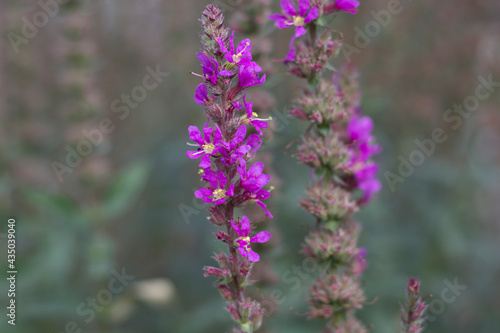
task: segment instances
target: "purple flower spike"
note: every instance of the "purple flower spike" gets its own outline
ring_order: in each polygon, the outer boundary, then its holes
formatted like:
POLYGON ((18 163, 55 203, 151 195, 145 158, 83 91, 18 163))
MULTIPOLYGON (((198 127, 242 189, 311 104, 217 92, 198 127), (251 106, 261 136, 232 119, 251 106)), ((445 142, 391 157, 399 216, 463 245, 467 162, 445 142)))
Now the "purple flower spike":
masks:
POLYGON ((360 5, 359 1, 355 0, 336 0, 335 5, 335 9, 338 11, 343 11, 347 13, 353 14, 357 14, 357 9, 360 5))
POLYGON ((208 168, 211 164, 210 160, 210 156, 215 155, 219 150, 219 145, 220 141, 216 136, 212 143, 211 139, 213 128, 208 127, 208 122, 204 125, 203 132, 203 136, 197 126, 189 126, 188 130, 190 139, 196 142, 196 144, 187 144, 193 146, 198 146, 198 151, 187 151, 186 156, 192 159, 196 159, 202 157, 201 161, 199 165, 202 168, 208 168))
POLYGON ((315 7, 312 7, 309 0, 299 0, 298 7, 298 12, 295 8, 292 0, 282 0, 281 3, 282 11, 286 14, 273 14, 269 16, 269 19, 276 21, 276 26, 280 29, 292 26, 296 26, 294 38, 302 37, 306 32, 304 25, 314 20, 318 17, 319 10, 315 7))
POLYGON ((216 205, 220 205, 226 202, 227 198, 234 196, 234 184, 230 185, 227 191, 225 189, 227 182, 227 178, 222 170, 218 170, 216 174, 212 169, 206 169, 204 174, 204 178, 208 181, 211 188, 202 188, 198 190, 194 193, 196 197, 202 200, 207 203, 213 203, 216 205))
POLYGON ((203 105, 205 105, 208 100, 208 94, 206 86, 203 82, 202 84, 198 85, 196 89, 194 97, 194 101, 198 104, 203 105))
POLYGON ((264 243, 270 240, 271 234, 266 231, 262 231, 258 233, 253 237, 249 237, 250 229, 250 221, 246 216, 242 216, 240 227, 231 220, 231 225, 239 237, 239 238, 234 241, 238 244, 238 249, 240 253, 243 257, 248 257, 249 260, 253 262, 257 262, 260 260, 260 256, 250 248, 250 243, 264 243))
POLYGON ((215 85, 219 76, 230 76, 234 73, 228 70, 224 70, 220 71, 217 61, 201 52, 197 54, 197 55, 202 65, 203 73, 206 79, 210 81, 211 83, 215 85))

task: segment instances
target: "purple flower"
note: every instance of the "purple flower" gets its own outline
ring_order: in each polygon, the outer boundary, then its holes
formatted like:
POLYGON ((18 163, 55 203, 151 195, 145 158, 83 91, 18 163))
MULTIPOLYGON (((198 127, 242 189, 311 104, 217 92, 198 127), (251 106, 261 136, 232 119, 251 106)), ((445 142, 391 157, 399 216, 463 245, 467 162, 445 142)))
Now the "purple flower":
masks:
POLYGON ((239 86, 243 88, 247 88, 251 86, 259 85, 264 83, 266 78, 265 74, 260 77, 257 73, 261 71, 261 69, 255 62, 251 62, 244 65, 242 64, 239 68, 238 79, 239 77, 239 86))
POLYGON ((347 126, 347 132, 349 136, 352 141, 361 140, 367 141, 366 140, 371 137, 371 132, 374 126, 371 118, 367 116, 361 118, 355 117, 351 118, 347 126))
POLYGON ((250 229, 250 223, 249 219, 245 216, 241 217, 241 222, 240 227, 231 220, 231 225, 239 237, 239 238, 234 241, 238 244, 238 249, 240 253, 243 257, 248 257, 249 260, 253 262, 257 262, 260 260, 260 256, 250 248, 250 243, 264 243, 270 240, 271 234, 266 231, 262 231, 258 233, 253 237, 249 237, 250 229))
POLYGON ((366 268, 367 264, 366 262, 367 250, 366 248, 358 248, 358 253, 354 258, 353 268, 354 274, 358 276, 361 275, 366 268))
POLYGON ((209 169, 204 169, 204 177, 208 182, 211 188, 202 188, 198 190, 194 193, 196 197, 202 200, 207 203, 213 203, 217 205, 223 204, 228 199, 226 198, 234 196, 234 184, 230 185, 228 190, 225 189, 227 182, 227 178, 222 170, 218 170, 216 174, 213 170, 209 169))
POLYGON ((359 1, 355 0, 336 0, 334 8, 338 11, 343 11, 347 13, 353 14, 357 14, 357 9, 360 5, 359 1))
MULTIPOLYGON (((258 117, 257 113, 253 112, 253 103, 251 102, 246 103, 246 95, 243 96, 243 100, 245 107, 247 116, 250 122, 255 128, 259 135, 263 134, 261 130, 261 129, 266 128, 267 128, 268 124, 267 125, 267 120, 256 118, 258 117)), ((267 119, 271 121, 271 118, 267 119)))
POLYGON ((371 133, 373 129, 373 122, 370 117, 365 117, 359 118, 355 116, 349 122, 347 126, 347 133, 350 139, 353 143, 352 149, 353 151, 353 155, 351 159, 352 164, 360 162, 365 162, 373 155, 379 153, 381 149, 380 145, 376 145, 372 144, 373 137, 371 133))
POLYGON ((202 84, 198 85, 196 89, 194 97, 194 101, 198 104, 203 105, 205 105, 208 100, 208 95, 206 86, 203 82, 202 84))
POLYGON ((251 52, 250 54, 251 48, 251 43, 250 39, 245 39, 239 43, 235 51, 234 42, 234 35, 235 33, 234 30, 230 38, 230 51, 224 45, 224 44, 220 38, 217 40, 219 44, 221 50, 225 53, 224 58, 229 62, 238 65, 245 63, 249 63, 252 59, 251 52))
POLYGON ((359 170, 355 172, 355 176, 357 183, 358 188, 362 190, 364 193, 362 200, 365 203, 371 200, 372 196, 377 193, 381 190, 381 185, 380 181, 376 177, 377 172, 378 168, 377 165, 373 163, 374 164, 369 164, 365 166, 359 170))
POLYGON ((190 139, 196 142, 196 144, 187 144, 193 146, 198 146, 198 151, 187 151, 186 154, 190 159, 196 159, 202 156, 201 161, 199 165, 202 168, 206 168, 211 165, 210 156, 214 155, 218 152, 219 148, 218 148, 220 141, 216 136, 212 143, 211 139, 213 128, 208 127, 208 121, 203 128, 203 136, 197 126, 189 126, 188 130, 190 139))
POLYGON ((278 14, 273 14, 269 16, 269 19, 276 21, 276 26, 280 29, 292 26, 296 26, 294 38, 302 37, 306 32, 306 30, 303 26, 308 23, 314 20, 318 17, 318 8, 311 6, 310 0, 299 0, 298 7, 298 12, 295 8, 292 0, 281 0, 281 7, 283 11, 286 15, 278 14))
POLYGON ((217 61, 203 53, 199 52, 197 55, 202 65, 203 73, 206 79, 210 81, 215 85, 218 77, 221 76, 230 76, 234 73, 228 70, 219 70, 219 67, 217 61))
POLYGON ((247 172, 246 167, 246 162, 243 158, 239 159, 240 165, 236 168, 241 178, 241 186, 249 192, 254 193, 263 188, 270 180, 270 176, 263 173, 264 164, 261 162, 257 162, 251 166, 247 172))
POLYGON ((240 157, 239 161, 240 165, 238 166, 237 170, 240 175, 241 179, 241 186, 244 190, 244 193, 242 195, 245 201, 253 200, 256 204, 263 208, 265 212, 268 217, 273 218, 272 214, 268 210, 266 205, 261 201, 268 199, 270 196, 270 192, 262 188, 270 181, 270 176, 263 174, 263 163, 259 162, 255 163, 247 172, 246 167, 246 163, 244 159, 240 157))
MULTIPOLYGON (((243 156, 251 150, 252 146, 242 143, 246 136, 247 130, 246 125, 241 125, 236 131, 234 135, 232 140, 228 142, 221 141, 221 145, 222 145, 224 149, 221 149, 220 152, 223 156, 221 160, 225 165, 234 164, 239 158, 243 156)), ((221 137, 220 129, 217 125, 216 137, 221 137)))

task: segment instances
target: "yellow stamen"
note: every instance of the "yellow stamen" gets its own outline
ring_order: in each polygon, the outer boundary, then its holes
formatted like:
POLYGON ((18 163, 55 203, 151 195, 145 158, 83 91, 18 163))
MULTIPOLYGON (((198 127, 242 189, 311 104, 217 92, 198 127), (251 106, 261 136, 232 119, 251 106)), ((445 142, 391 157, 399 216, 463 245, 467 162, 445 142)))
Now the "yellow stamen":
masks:
POLYGON ((258 114, 255 112, 254 113, 253 111, 252 116, 256 118, 258 117, 258 114))
POLYGON ((300 16, 294 16, 293 19, 293 24, 296 26, 303 26, 304 24, 304 18, 300 16))
POLYGON ((225 192, 223 189, 218 189, 213 191, 213 196, 216 201, 217 199, 217 201, 226 197, 225 192))
POLYGON ((198 174, 203 175, 205 172, 203 169, 199 169, 198 174))
POLYGON ((210 144, 203 145, 202 148, 206 153, 211 154, 215 148, 215 146, 214 145, 210 143, 210 144))
POLYGON ((242 51, 241 51, 237 54, 233 55, 233 61, 236 63, 240 61, 243 54, 243 53, 250 44, 249 42, 246 42, 246 46, 244 47, 242 51))

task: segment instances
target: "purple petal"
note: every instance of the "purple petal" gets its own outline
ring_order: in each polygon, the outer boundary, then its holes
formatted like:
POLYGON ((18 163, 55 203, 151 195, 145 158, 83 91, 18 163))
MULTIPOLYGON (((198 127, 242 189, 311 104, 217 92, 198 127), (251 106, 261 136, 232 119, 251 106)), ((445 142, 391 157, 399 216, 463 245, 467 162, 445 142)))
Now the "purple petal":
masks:
POLYGON ((294 37, 297 38, 298 38, 302 36, 307 32, 305 28, 302 26, 297 26, 296 28, 294 37))
POLYGON ((221 71, 216 75, 219 76, 230 76, 234 74, 231 71, 227 70, 223 70, 221 71))
POLYGON ((278 28, 281 29, 285 27, 285 25, 284 20, 285 22, 288 18, 284 15, 280 14, 272 14, 267 17, 271 20, 277 21, 275 23, 278 28))
POLYGON ((217 41, 219 45, 220 49, 223 53, 227 53, 228 51, 224 44, 225 43, 223 43, 221 38, 217 38, 217 41))
POLYGON ((314 7, 312 7, 307 15, 304 20, 304 23, 308 23, 318 18, 319 12, 318 8, 314 7))
POLYGON ((206 86, 203 83, 197 86, 194 97, 194 101, 198 104, 203 105, 205 105, 206 101, 207 99, 208 101, 208 95, 206 86))
POLYGON ((242 216, 241 223, 241 229, 243 236, 243 237, 247 237, 250 231, 250 221, 247 216, 242 216))
POLYGON ((233 149, 237 144, 238 144, 244 140, 246 136, 247 130, 246 126, 245 125, 241 125, 237 130, 231 143, 233 149))
POLYGON ((303 17, 305 16, 309 9, 311 5, 309 0, 299 0, 298 7, 299 10, 298 11, 300 16, 303 17))
POLYGON ((203 130, 204 136, 204 140, 207 144, 208 143, 210 142, 210 138, 213 131, 213 129, 212 127, 208 127, 209 122, 208 122, 204 125, 203 130))
POLYGON ((210 159, 210 155, 209 154, 205 154, 202 158, 200 163, 199 166, 199 167, 204 169, 210 167, 211 163, 210 159))
POLYGON ((205 203, 209 203, 213 202, 213 199, 209 197, 212 195, 213 195, 213 191, 205 188, 202 188, 194 192, 195 197, 199 199, 202 199, 205 203))
POLYGON ((192 159, 196 159, 203 155, 203 151, 187 151, 186 154, 188 158, 192 159))
POLYGON ((267 216, 269 216, 270 218, 274 218, 273 217, 269 211, 267 210, 267 206, 263 203, 261 201, 257 201, 256 204, 263 208, 267 216))
POLYGON ((261 200, 265 200, 269 198, 270 196, 270 192, 266 190, 262 189, 258 191, 255 194, 256 199, 261 200))
POLYGON ((243 145, 236 149, 231 156, 230 163, 232 164, 236 162, 239 158, 243 157, 244 155, 250 151, 251 147, 248 145, 243 145))
POLYGON ((227 178, 222 170, 218 170, 217 173, 217 179, 219 183, 219 188, 224 188, 227 182, 227 178))
POLYGON ((281 0, 281 7, 284 13, 288 14, 290 16, 295 16, 297 13, 295 7, 294 9, 293 1, 291 0, 281 0))
POLYGON ((239 161, 239 166, 237 166, 237 171, 240 175, 242 179, 246 178, 246 161, 242 158, 240 158, 239 161))
POLYGON ((246 93, 243 97, 243 101, 245 106, 247 116, 250 118, 252 116, 253 110, 252 111, 253 106, 253 102, 246 102, 246 93))
POLYGON ((231 197, 234 196, 234 184, 231 184, 229 187, 228 191, 226 191, 225 195, 226 193, 226 195, 231 197))
POLYGON ((226 198, 222 198, 220 199, 213 204, 218 205, 220 205, 224 203, 225 201, 226 203, 226 198))
POLYGON ((269 232, 265 231, 261 231, 251 238, 250 237, 250 242, 255 243, 264 243, 270 240, 271 239, 271 235, 269 232))
POLYGON ((233 220, 231 220, 231 225, 235 231, 238 235, 238 236, 243 237, 245 237, 242 234, 241 230, 239 226, 235 224, 233 220))
POLYGON ((265 165, 261 162, 255 162, 257 163, 253 164, 251 168, 249 169, 247 174, 252 177, 256 177, 262 174, 264 166, 265 165))
POLYGON ((248 255, 248 259, 253 262, 258 262, 260 260, 260 256, 255 252, 249 248, 248 255))
POLYGON ((252 150, 251 153, 255 153, 260 147, 262 143, 262 142, 261 138, 257 135, 256 134, 253 134, 249 135, 246 141, 246 144, 250 146, 252 150))
POLYGON ((241 247, 238 247, 238 249, 240 253, 243 257, 247 257, 248 253, 247 252, 243 246, 239 246, 241 247))
POLYGON ((197 126, 189 126, 188 129, 189 136, 191 140, 195 141, 197 143, 201 146, 205 143, 201 135, 201 133, 197 126))

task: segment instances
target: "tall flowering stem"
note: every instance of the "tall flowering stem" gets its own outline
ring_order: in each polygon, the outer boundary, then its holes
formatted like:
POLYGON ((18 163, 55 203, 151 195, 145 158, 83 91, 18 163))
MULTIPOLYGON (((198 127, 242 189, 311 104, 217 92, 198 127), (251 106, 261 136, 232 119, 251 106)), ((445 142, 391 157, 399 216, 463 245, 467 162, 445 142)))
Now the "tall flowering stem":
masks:
POLYGON ((269 16, 279 29, 294 28, 294 33, 284 62, 291 74, 307 80, 308 86, 293 102, 293 107, 290 112, 292 116, 310 123, 300 142, 296 156, 300 162, 310 167, 312 180, 300 205, 315 217, 316 222, 305 239, 302 252, 322 266, 321 274, 310 289, 308 317, 323 319, 327 322, 324 332, 347 333, 363 333, 368 330, 355 317, 355 311, 363 306, 365 297, 360 285, 360 277, 365 267, 366 249, 357 246, 361 226, 351 216, 363 205, 369 202, 374 194, 380 190, 381 184, 376 178, 377 166, 370 158, 381 150, 375 143, 372 135, 373 123, 371 119, 361 114, 360 99, 356 72, 352 65, 348 64, 336 69, 328 62, 339 53, 343 37, 327 26, 326 16, 338 12, 356 14, 359 2, 351 0, 335 1, 281 0, 281 12, 269 16))
POLYGON ((195 92, 194 101, 204 107, 204 112, 208 119, 202 130, 195 126, 190 126, 188 132, 194 148, 186 153, 190 159, 199 159, 200 176, 204 186, 195 192, 195 196, 209 204, 209 221, 219 228, 215 238, 228 245, 228 253, 219 253, 214 257, 220 267, 204 267, 205 275, 217 278, 215 286, 227 301, 227 309, 237 325, 233 332, 253 332, 260 327, 263 316, 263 309, 260 303, 244 295, 245 288, 250 284, 249 277, 253 265, 260 260, 260 256, 252 248, 252 243, 265 243, 272 237, 268 231, 255 232, 256 223, 245 216, 235 217, 235 208, 251 204, 255 204, 261 207, 269 218, 273 218, 264 201, 270 197, 270 191, 266 189, 266 185, 270 180, 270 176, 263 173, 264 166, 262 162, 252 161, 262 142, 262 130, 266 128, 268 119, 258 118, 252 109, 252 104, 246 97, 246 89, 264 83, 266 78, 260 66, 252 60, 252 44, 249 38, 237 43, 233 32, 224 26, 224 18, 221 11, 213 5, 207 5, 200 20, 203 31, 201 35, 203 51, 197 54, 201 67, 201 73, 192 73, 202 80, 195 92))
POLYGON ((408 284, 406 292, 406 302, 403 304, 401 304, 401 309, 402 313, 401 322, 402 333, 419 333, 423 332, 424 328, 425 320, 424 314, 428 307, 428 305, 421 299, 420 292, 420 281, 413 277, 408 280, 408 284))

